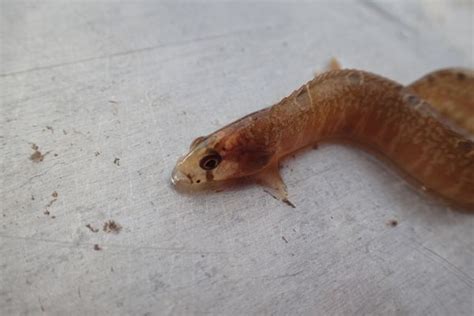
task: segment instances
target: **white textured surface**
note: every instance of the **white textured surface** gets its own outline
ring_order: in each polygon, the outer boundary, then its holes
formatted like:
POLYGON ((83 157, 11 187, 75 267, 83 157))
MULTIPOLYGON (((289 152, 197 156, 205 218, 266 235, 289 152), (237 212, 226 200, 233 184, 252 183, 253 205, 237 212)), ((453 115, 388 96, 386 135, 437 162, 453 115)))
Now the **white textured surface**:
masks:
POLYGON ((296 210, 274 200, 259 187, 249 186, 236 191, 196 196, 178 195, 168 184, 169 174, 178 156, 185 152, 191 140, 247 113, 273 103, 306 81, 333 56, 339 57, 344 66, 368 70, 407 83, 438 67, 473 65, 472 2, 406 2, 226 3, 184 4, 140 2, 1 1, 0 138, 1 179, 0 250, 0 315, 165 314, 316 314, 473 315, 474 263, 473 216, 452 211, 429 198, 419 195, 374 158, 353 148, 326 145, 288 160, 283 171, 296 210), (124 226, 119 234, 89 231, 86 224, 99 228, 110 218, 124 226), (30 161, 32 142, 46 155, 42 163, 30 161), (385 223, 396 218, 400 224, 393 229, 385 223), (57 201, 48 207, 54 191, 58 193, 57 201))

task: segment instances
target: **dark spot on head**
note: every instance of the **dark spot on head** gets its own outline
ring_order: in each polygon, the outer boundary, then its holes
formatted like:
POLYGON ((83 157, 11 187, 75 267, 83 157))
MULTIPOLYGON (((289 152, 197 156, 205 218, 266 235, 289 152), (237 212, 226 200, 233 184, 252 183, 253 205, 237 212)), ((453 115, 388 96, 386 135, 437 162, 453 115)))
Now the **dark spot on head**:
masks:
POLYGON ((407 103, 413 106, 417 105, 418 103, 419 105, 420 100, 417 96, 413 95, 408 95, 406 99, 407 103))
POLYGON ((201 181, 202 180, 198 179, 197 178, 196 183, 200 183, 201 181))
POLYGON ((427 80, 430 84, 433 84, 435 81, 435 77, 432 75, 428 75, 427 80))
POLYGON ((208 181, 212 181, 214 179, 214 175, 213 175, 212 171, 207 171, 206 174, 206 178, 208 181))
POLYGON ((463 73, 459 72, 458 74, 457 72, 457 79, 462 81, 466 79, 466 75, 463 73))

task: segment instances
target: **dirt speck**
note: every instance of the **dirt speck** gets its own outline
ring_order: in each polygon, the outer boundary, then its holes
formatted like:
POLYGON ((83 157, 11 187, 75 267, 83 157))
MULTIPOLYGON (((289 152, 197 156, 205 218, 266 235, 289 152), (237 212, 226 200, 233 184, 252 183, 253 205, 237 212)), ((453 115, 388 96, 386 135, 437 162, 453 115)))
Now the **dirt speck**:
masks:
POLYGON ((94 228, 91 224, 86 224, 88 225, 85 225, 89 230, 95 233, 96 233, 100 230, 98 228, 94 228))
POLYGON ((43 161, 45 156, 49 153, 42 154, 39 150, 39 148, 36 144, 32 144, 32 147, 31 147, 34 151, 34 153, 30 155, 30 160, 37 163, 43 161))
POLYGON ((120 158, 115 158, 113 162, 115 164, 118 166, 120 166, 120 158))
POLYGON ((50 126, 46 126, 46 129, 50 131, 52 132, 50 133, 54 133, 54 128, 50 126))
POLYGON ((288 240, 284 237, 286 236, 282 236, 282 240, 286 243, 288 243, 288 240))
POLYGON ((67 132, 64 128, 62 131, 64 135, 67 135, 67 132))
POLYGON ((46 208, 50 207, 58 200, 55 198, 49 202, 46 206, 46 208))
POLYGON ((94 245, 93 249, 97 251, 101 251, 102 249, 98 244, 94 244, 94 245))
POLYGON ((117 234, 121 231, 122 227, 121 225, 116 222, 112 220, 108 220, 110 221, 105 222, 103 226, 103 231, 107 233, 112 233, 117 234))
POLYGON ((100 152, 96 151, 94 154, 96 157, 100 155, 100 152))
POLYGON ((386 222, 386 224, 387 226, 392 227, 396 227, 398 224, 398 220, 394 219, 392 219, 386 222))
POLYGON ((43 213, 48 216, 50 215, 50 214, 49 210, 46 209, 43 213))
POLYGON ((31 200, 34 201, 35 199, 34 195, 31 195, 31 200))
POLYGON ((58 194, 55 190, 52 194, 53 199, 54 198, 57 198, 58 196, 58 194))

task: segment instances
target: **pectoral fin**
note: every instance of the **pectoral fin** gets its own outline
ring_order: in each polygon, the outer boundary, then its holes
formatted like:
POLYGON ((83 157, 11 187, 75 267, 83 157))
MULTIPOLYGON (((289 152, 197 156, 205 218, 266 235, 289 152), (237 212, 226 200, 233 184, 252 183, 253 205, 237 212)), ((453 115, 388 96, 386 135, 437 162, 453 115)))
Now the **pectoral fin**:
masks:
POLYGON ((275 198, 281 201, 294 208, 296 206, 288 200, 288 195, 287 188, 279 172, 278 166, 276 164, 266 168, 255 176, 256 182, 260 185, 264 186, 267 190, 264 190, 275 198))

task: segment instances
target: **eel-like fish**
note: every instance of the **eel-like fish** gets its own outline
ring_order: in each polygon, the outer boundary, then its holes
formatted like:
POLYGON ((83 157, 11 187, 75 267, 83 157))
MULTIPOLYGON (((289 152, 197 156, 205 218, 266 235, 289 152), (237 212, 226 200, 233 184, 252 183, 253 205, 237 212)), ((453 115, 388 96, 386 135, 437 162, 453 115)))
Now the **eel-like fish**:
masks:
POLYGON ((323 140, 340 140, 354 142, 387 158, 416 184, 452 203, 468 210, 474 210, 474 72, 468 69, 452 68, 435 71, 407 86, 365 71, 334 69, 318 75, 275 105, 250 114, 204 137, 199 137, 192 142, 189 153, 179 159, 172 174, 172 182, 180 188, 195 189, 223 184, 235 179, 250 178, 267 187, 275 197, 293 206, 289 200, 286 187, 279 173, 279 162, 286 156, 304 147, 313 146, 323 140))

